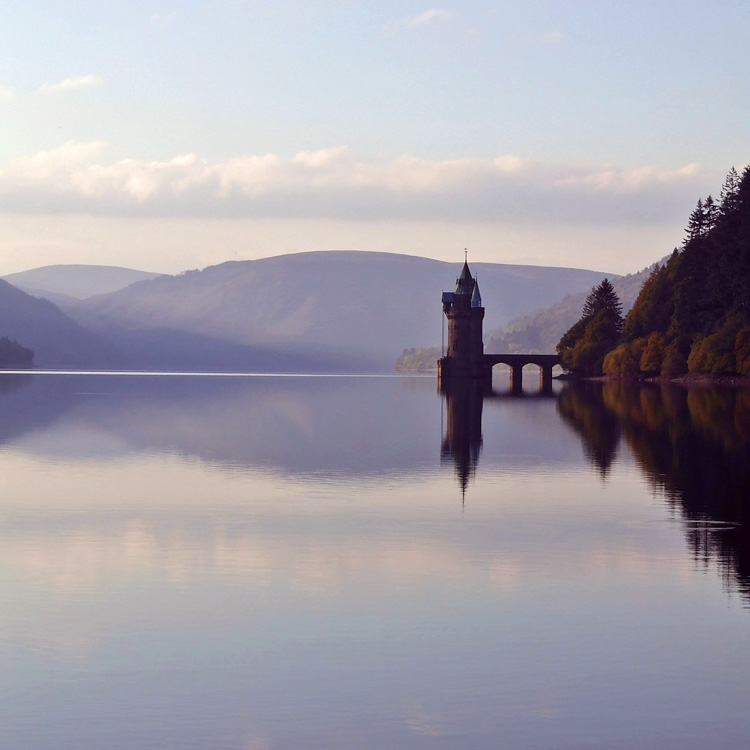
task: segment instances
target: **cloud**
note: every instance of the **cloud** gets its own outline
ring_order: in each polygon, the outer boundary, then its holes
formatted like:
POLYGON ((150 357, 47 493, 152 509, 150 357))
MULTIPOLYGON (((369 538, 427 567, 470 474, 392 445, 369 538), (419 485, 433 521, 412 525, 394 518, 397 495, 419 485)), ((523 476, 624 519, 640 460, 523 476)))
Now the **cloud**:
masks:
POLYGON ((5 101, 9 100, 13 98, 15 93, 11 88, 0 86, 0 101, 5 101))
POLYGON ((107 163, 103 142, 81 143, 70 141, 60 147, 0 165, 0 210, 19 213, 84 213, 112 216, 182 216, 373 221, 418 220, 557 224, 658 223, 681 221, 699 196, 715 190, 724 175, 692 163, 674 170, 649 166, 625 168, 604 164, 561 164, 540 162, 511 155, 438 161, 403 155, 383 162, 358 159, 345 146, 300 153, 287 160, 273 154, 239 156, 215 164, 194 154, 183 154, 164 161, 121 160, 107 163))
POLYGON ((74 77, 67 78, 57 83, 51 84, 46 82, 40 86, 39 92, 46 94, 53 94, 75 89, 89 88, 101 85, 104 81, 101 77, 89 74, 84 76, 74 77))
POLYGON ((406 23, 407 26, 414 27, 426 25, 434 21, 448 21, 453 17, 453 13, 450 10, 433 8, 407 20, 406 23))

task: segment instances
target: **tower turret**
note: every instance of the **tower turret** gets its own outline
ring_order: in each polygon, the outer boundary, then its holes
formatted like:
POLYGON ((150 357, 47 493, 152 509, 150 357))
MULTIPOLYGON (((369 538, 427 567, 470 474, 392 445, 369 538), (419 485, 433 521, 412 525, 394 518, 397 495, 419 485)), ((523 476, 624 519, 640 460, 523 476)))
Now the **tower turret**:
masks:
POLYGON ((481 378, 486 376, 483 357, 482 325, 484 310, 478 285, 469 268, 467 260, 465 260, 461 273, 457 279, 454 292, 444 292, 442 299, 444 313, 448 321, 448 342, 446 354, 438 363, 439 378, 481 378))
POLYGON ((474 283, 473 290, 471 298, 471 307, 482 307, 482 302, 481 295, 479 291, 478 279, 475 278, 474 283))

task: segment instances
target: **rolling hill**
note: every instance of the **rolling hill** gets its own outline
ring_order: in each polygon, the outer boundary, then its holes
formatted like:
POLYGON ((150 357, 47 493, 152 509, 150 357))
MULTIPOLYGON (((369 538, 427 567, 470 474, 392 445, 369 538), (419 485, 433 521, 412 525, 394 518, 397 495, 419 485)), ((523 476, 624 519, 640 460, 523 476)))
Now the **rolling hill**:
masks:
MULTIPOLYGON (((241 352, 263 351, 272 357, 300 358, 328 369, 391 369, 396 356, 407 346, 439 340, 442 322, 440 290, 452 288, 461 265, 410 256, 384 253, 332 251, 286 255, 250 261, 229 262, 199 270, 137 282, 119 290, 66 305, 66 311, 81 325, 102 335, 136 359, 143 356, 143 341, 151 340, 147 348, 153 358, 162 355, 160 367, 191 355, 194 367, 214 365, 223 345, 236 351, 235 366, 242 360, 241 352)), ((487 311, 486 328, 493 328, 568 294, 597 284, 605 274, 588 270, 478 263, 471 265, 479 280, 487 311)), ((252 357, 243 366, 252 367, 252 357)))
POLYGON ((16 340, 24 346, 34 351, 34 363, 36 367, 57 368, 85 368, 96 367, 109 368, 123 366, 125 362, 123 355, 107 340, 75 323, 50 301, 33 297, 5 281, 0 280, 0 335, 16 340))
POLYGON ((87 298, 96 295, 114 292, 138 281, 156 278, 159 274, 119 267, 99 265, 69 265, 61 264, 41 267, 7 275, 3 279, 33 296, 49 299, 55 303, 87 298))

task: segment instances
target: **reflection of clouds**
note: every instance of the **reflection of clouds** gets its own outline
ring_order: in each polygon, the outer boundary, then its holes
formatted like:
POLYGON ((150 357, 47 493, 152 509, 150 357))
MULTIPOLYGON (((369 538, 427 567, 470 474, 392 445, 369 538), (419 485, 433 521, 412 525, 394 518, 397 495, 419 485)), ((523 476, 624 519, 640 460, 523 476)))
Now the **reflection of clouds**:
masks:
POLYGON ((415 702, 405 708, 405 723, 408 729, 415 734, 426 737, 440 737, 445 735, 445 718, 440 714, 427 712, 420 703, 415 702))
POLYGON ((178 584, 191 583, 210 574, 229 581, 236 579, 262 586, 284 581, 294 590, 317 595, 333 595, 354 580, 384 582, 389 585, 417 587, 431 580, 454 581, 468 563, 462 552, 419 541, 399 543, 385 540, 320 540, 238 534, 219 528, 208 529, 204 534, 182 529, 162 530, 148 527, 144 520, 135 520, 115 529, 89 527, 69 532, 54 532, 7 536, 2 540, 5 561, 24 584, 73 592, 107 587, 116 582, 156 577, 178 584))
MULTIPOLYGON (((643 510, 612 499, 607 515, 595 514, 580 492, 581 476, 494 474, 492 495, 482 492, 481 484, 463 512, 453 487, 440 476, 406 475, 389 479, 359 478, 355 490, 347 478, 289 480, 268 471, 225 472, 206 462, 173 455, 133 456, 117 460, 42 461, 22 453, 5 451, 0 466, 7 481, 0 503, 4 558, 26 584, 68 591, 105 587, 112 582, 150 577, 175 583, 192 582, 208 575, 230 582, 235 579, 263 587, 281 583, 297 591, 334 597, 349 586, 371 583, 409 589, 432 585, 459 586, 470 576, 481 575, 487 586, 501 595, 517 594, 520 585, 562 576, 604 585, 614 577, 648 582, 658 570, 689 578, 689 568, 675 570, 673 555, 682 547, 670 524, 632 524, 643 510), (452 523, 463 513, 464 534, 453 535, 452 523)), ((630 495, 628 482, 622 483, 623 498, 630 495)))
POLYGON ((552 688, 548 688, 537 691, 529 697, 528 703, 525 707, 524 714, 531 716, 535 716, 547 718, 556 718, 560 716, 562 709, 562 702, 560 692, 552 688))
POLYGON ((365 535, 353 529, 347 537, 326 538, 325 530, 304 532, 273 528, 264 533, 239 533, 226 522, 203 528, 161 528, 141 518, 112 527, 90 526, 73 530, 6 534, 2 540, 4 562, 25 585, 68 592, 107 590, 108 586, 140 580, 164 580, 171 584, 188 585, 209 576, 230 583, 234 580, 258 587, 282 586, 307 595, 337 597, 353 587, 374 586, 417 591, 425 587, 459 588, 468 578, 480 575, 488 589, 501 596, 515 595, 524 587, 548 584, 551 578, 565 578, 603 587, 618 579, 647 582, 660 572, 688 585, 691 579, 690 567, 676 571, 670 550, 660 554, 636 547, 611 549, 594 540, 592 544, 581 543, 576 549, 548 542, 543 556, 523 543, 502 553, 478 550, 463 542, 422 538, 395 540, 387 537, 387 531, 365 535))
POLYGON ((271 750, 272 746, 271 741, 263 737, 254 737, 250 738, 245 738, 243 745, 243 750, 271 750))
POLYGON ((510 593, 514 591, 518 584, 520 573, 518 564, 504 556, 496 555, 492 555, 489 561, 488 566, 490 577, 494 585, 498 587, 505 593, 510 593))

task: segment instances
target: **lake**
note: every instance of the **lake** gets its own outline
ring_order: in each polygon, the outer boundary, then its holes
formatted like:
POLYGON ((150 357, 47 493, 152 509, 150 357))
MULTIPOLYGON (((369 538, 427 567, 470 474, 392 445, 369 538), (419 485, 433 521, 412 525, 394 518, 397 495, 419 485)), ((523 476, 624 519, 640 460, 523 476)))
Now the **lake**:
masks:
POLYGON ((432 377, 354 377, 0 374, 0 746, 6 750, 381 748, 499 748, 511 750, 679 750, 748 748, 750 721, 750 391, 590 384, 535 394, 531 374, 522 395, 507 393, 502 376, 491 394, 459 389, 441 396, 432 377))

